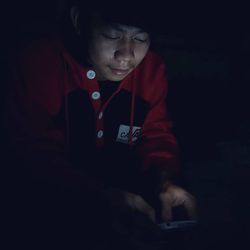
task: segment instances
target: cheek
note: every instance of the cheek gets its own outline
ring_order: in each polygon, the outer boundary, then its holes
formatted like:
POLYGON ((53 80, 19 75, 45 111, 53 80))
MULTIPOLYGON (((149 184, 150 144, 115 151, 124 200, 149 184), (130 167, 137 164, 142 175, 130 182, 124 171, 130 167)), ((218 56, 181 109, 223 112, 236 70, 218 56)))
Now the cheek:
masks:
POLYGON ((106 62, 110 60, 113 56, 115 51, 114 48, 111 47, 106 45, 100 44, 99 45, 94 47, 93 53, 93 57, 99 62, 106 62))

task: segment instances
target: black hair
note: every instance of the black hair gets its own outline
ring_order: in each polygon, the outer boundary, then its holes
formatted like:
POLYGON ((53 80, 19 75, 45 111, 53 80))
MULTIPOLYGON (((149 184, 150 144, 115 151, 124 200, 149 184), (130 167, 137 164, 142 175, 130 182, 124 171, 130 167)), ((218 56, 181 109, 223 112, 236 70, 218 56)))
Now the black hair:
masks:
POLYGON ((118 1, 110 0, 102 1, 104 0, 91 0, 87 3, 82 0, 74 0, 74 4, 75 4, 79 7, 81 14, 81 23, 82 27, 86 28, 86 24, 88 25, 90 20, 93 13, 98 13, 99 17, 105 22, 110 23, 118 23, 123 25, 134 26, 140 28, 151 35, 152 35, 154 27, 154 23, 152 21, 152 11, 151 6, 147 4, 147 1, 141 2, 140 3, 133 0, 126 0, 126 2, 122 3, 118 1))

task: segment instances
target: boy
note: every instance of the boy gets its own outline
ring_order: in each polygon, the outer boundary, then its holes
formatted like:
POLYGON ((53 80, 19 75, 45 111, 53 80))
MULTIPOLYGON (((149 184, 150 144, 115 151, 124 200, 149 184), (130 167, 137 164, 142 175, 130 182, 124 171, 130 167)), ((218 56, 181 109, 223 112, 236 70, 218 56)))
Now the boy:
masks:
MULTIPOLYGON (((196 217, 194 197, 175 182, 178 175, 178 149, 175 137, 171 130, 171 124, 166 109, 167 84, 163 60, 150 49, 150 35, 146 20, 142 18, 142 13, 134 6, 133 10, 124 6, 120 12, 114 14, 113 9, 99 3, 86 5, 80 2, 70 8, 71 25, 59 35, 49 37, 36 42, 22 53, 13 66, 16 70, 13 76, 7 101, 6 124, 7 136, 11 154, 16 156, 12 163, 18 170, 35 187, 33 196, 44 202, 42 212, 48 211, 51 216, 62 211, 67 219, 76 221, 80 213, 85 214, 84 220, 97 221, 106 217, 110 208, 110 217, 121 218, 125 214, 140 213, 154 223, 172 220, 172 207, 184 206, 188 218, 192 219, 196 217), (56 207, 54 213, 51 204, 56 207), (77 216, 72 214, 72 210, 76 212, 77 216)), ((26 192, 31 192, 28 182, 26 192)), ((31 195, 27 195, 29 201, 31 195)))

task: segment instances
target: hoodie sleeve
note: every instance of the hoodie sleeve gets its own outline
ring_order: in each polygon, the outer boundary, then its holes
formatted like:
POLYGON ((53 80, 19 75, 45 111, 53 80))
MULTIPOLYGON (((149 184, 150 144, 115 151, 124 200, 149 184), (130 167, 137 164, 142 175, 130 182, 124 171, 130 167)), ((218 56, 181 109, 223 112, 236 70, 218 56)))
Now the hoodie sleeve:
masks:
POLYGON ((4 124, 7 141, 7 146, 12 156, 13 170, 30 177, 32 181, 39 181, 71 190, 78 191, 98 189, 101 185, 100 182, 93 180, 77 169, 73 167, 68 156, 68 152, 67 145, 63 128, 58 128, 53 121, 51 113, 54 111, 49 109, 41 101, 42 96, 47 96, 47 103, 52 100, 60 105, 61 98, 59 85, 52 88, 59 88, 55 96, 50 93, 51 89, 48 83, 51 79, 55 82, 60 83, 59 79, 62 66, 60 60, 49 50, 42 46, 26 53, 24 57, 11 63, 10 76, 7 81, 8 87, 4 116, 4 124), (43 83, 48 87, 42 87, 43 83))
POLYGON ((150 108, 141 131, 141 138, 138 146, 138 150, 142 163, 144 171, 145 170, 156 168, 161 171, 161 178, 170 180, 176 178, 179 174, 179 149, 177 141, 172 129, 172 123, 167 110, 167 104, 166 100, 167 94, 167 82, 164 62, 159 59, 155 60, 155 57, 150 57, 147 63, 145 63, 145 72, 144 77, 147 77, 147 82, 149 82, 145 89, 145 95, 150 104, 150 108))

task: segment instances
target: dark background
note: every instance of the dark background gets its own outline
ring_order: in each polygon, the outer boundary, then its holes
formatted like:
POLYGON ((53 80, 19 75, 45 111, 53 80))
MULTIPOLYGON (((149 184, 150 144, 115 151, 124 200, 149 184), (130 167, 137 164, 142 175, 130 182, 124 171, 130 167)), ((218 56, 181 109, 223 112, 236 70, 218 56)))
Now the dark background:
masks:
MULTIPOLYGON (((174 123, 174 130, 181 146, 183 171, 186 177, 189 188, 194 192, 198 199, 201 221, 224 239, 223 243, 233 241, 236 245, 240 242, 244 242, 249 234, 250 210, 250 129, 249 93, 250 73, 249 67, 250 43, 249 15, 247 6, 237 2, 205 2, 193 3, 187 0, 185 4, 180 2, 170 3, 158 3, 154 1, 152 8, 152 21, 156 28, 157 35, 154 45, 155 49, 160 52, 166 61, 169 86, 168 107, 174 123)), ((63 1, 43 1, 11 1, 3 8, 6 27, 3 28, 2 39, 4 43, 2 55, 6 56, 17 47, 20 39, 28 41, 56 28, 57 20, 63 8, 63 1)))

